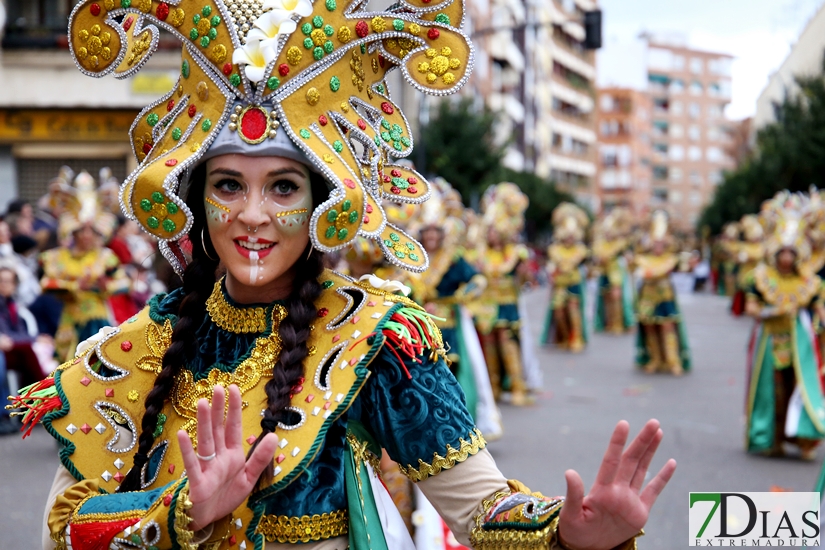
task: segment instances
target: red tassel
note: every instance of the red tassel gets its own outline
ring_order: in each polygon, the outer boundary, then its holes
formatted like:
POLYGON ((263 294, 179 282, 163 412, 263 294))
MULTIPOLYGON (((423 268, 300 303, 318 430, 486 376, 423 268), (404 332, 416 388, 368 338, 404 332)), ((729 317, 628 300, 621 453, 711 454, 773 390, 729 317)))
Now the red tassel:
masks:
POLYGON ((140 518, 131 518, 117 521, 71 524, 70 537, 73 550, 108 550, 112 540, 115 536, 126 528, 138 523, 140 518))

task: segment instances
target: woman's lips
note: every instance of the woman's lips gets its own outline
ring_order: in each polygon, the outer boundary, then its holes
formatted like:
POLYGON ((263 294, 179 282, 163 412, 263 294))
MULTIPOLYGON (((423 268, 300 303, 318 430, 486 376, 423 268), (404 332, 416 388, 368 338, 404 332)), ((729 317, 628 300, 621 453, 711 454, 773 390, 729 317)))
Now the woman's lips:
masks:
POLYGON ((263 239, 252 237, 243 236, 234 240, 233 242, 237 251, 244 257, 248 259, 250 258, 252 252, 257 253, 257 259, 262 259, 271 253, 277 243, 263 239))

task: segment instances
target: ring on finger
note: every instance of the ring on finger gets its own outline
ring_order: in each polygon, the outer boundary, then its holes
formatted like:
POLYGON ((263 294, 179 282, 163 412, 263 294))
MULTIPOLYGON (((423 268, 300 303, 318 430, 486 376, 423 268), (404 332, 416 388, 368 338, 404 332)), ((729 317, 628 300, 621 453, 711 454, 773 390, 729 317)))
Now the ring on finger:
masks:
POLYGON ((203 456, 198 453, 196 453, 197 458, 202 461, 207 462, 212 460, 217 457, 216 456, 216 452, 213 452, 213 453, 207 456, 203 456))

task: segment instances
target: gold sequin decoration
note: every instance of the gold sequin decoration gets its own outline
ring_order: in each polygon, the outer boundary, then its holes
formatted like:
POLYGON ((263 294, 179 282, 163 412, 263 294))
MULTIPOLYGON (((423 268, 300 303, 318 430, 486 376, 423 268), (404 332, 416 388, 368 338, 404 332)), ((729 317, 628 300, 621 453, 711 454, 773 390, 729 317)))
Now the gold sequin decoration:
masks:
POLYGON ((421 28, 418 24, 414 23, 413 23, 409 25, 408 30, 411 35, 418 36, 421 32, 421 28))
POLYGON ((197 403, 199 399, 204 398, 211 402, 215 384, 227 388, 233 384, 238 387, 242 396, 255 387, 265 378, 271 378, 273 369, 282 348, 282 342, 278 332, 279 324, 287 315, 286 309, 277 304, 272 311, 272 330, 270 336, 258 338, 248 358, 240 363, 232 373, 212 369, 206 378, 196 381, 189 370, 183 369, 176 378, 172 393, 172 404, 176 413, 186 421, 182 427, 189 435, 195 445, 197 444, 197 403))
POLYGON ((139 399, 140 395, 138 391, 136 390, 130 390, 127 395, 128 400, 133 403, 137 402, 139 399))
POLYGON ((161 373, 162 367, 162 358, 168 348, 171 344, 171 340, 173 329, 171 321, 167 319, 162 326, 152 322, 147 327, 145 333, 145 340, 149 353, 140 357, 135 364, 137 368, 157 374, 161 373))
POLYGON ((185 485, 180 491, 176 500, 174 515, 174 522, 173 527, 175 531, 178 545, 184 550, 198 550, 199 544, 193 542, 194 534, 189 527, 193 519, 188 514, 188 510, 194 505, 189 498, 189 488, 188 481, 184 481, 185 485))
POLYGON ((371 61, 371 65, 373 73, 378 73, 379 69, 379 64, 377 59, 373 58, 371 61))
POLYGON ((424 480, 439 473, 444 470, 452 468, 458 463, 464 462, 471 456, 476 454, 482 449, 486 448, 486 442, 483 436, 479 430, 475 429, 470 435, 470 441, 460 438, 460 448, 457 450, 448 445, 446 455, 443 457, 436 452, 430 465, 419 458, 419 464, 417 468, 411 465, 405 466, 400 466, 401 471, 412 481, 416 482, 424 480))
POLYGON ((104 0, 104 6, 108 12, 114 9, 115 5, 114 0, 104 0))
POLYGON ((352 32, 350 28, 343 25, 337 32, 337 37, 339 41, 345 44, 352 40, 352 32))
POLYGON ((181 8, 171 9, 167 19, 171 25, 177 28, 181 26, 184 22, 186 16, 185 11, 181 8))
POLYGON ((302 54, 299 48, 295 46, 293 46, 288 49, 286 56, 287 60, 290 65, 296 65, 300 62, 302 58, 302 54))
POLYGON ((152 7, 152 0, 139 0, 135 3, 135 7, 142 12, 147 13, 151 11, 152 7))
POLYGON ((386 31, 386 22, 383 17, 375 16, 371 21, 371 28, 374 32, 378 33, 386 31))
POLYGON ((209 89, 207 84, 203 80, 197 84, 196 88, 196 92, 200 100, 204 102, 208 101, 209 95, 209 89))
POLYGON ((151 47, 152 37, 151 33, 147 32, 142 34, 134 43, 131 48, 126 61, 129 66, 133 66, 138 61, 142 58, 151 47))
POLYGON ((324 540, 346 535, 348 531, 348 514, 346 510, 340 510, 335 512, 310 516, 294 517, 271 515, 263 515, 259 523, 256 532, 264 536, 267 542, 277 542, 283 544, 293 544, 324 540))
POLYGON ((321 95, 317 88, 312 87, 307 90, 306 95, 306 99, 308 104, 312 106, 316 105, 320 101, 321 95))
POLYGON ((252 333, 261 333, 265 331, 267 326, 266 311, 264 307, 246 308, 236 308, 227 302, 221 287, 221 280, 214 284, 212 293, 206 303, 206 308, 211 320, 220 328, 229 332, 237 334, 252 333))
POLYGON ((352 57, 350 61, 350 66, 352 73, 352 84, 357 87, 359 91, 362 91, 364 82, 366 76, 363 70, 361 57, 353 50, 352 53, 352 57))
POLYGON ((216 63, 222 63, 226 60, 227 56, 227 49, 223 44, 219 44, 212 48, 211 56, 212 60, 216 63))

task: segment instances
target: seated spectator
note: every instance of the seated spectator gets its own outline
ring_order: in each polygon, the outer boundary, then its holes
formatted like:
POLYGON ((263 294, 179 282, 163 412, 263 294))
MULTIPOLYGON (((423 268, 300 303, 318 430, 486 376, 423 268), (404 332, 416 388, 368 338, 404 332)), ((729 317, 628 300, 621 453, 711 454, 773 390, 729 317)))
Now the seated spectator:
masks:
POLYGON ((20 386, 24 387, 42 380, 46 375, 33 346, 38 345, 46 346, 53 345, 51 337, 44 335, 32 337, 24 316, 25 309, 18 305, 14 297, 17 289, 18 280, 15 270, 7 266, 0 266, 0 349, 4 356, 6 369, 16 371, 20 378, 20 386))
POLYGON ((29 262, 16 251, 9 225, 4 219, 0 219, 0 260, 14 269, 17 275, 18 284, 17 297, 23 305, 28 306, 40 295, 41 290, 39 281, 29 262))

